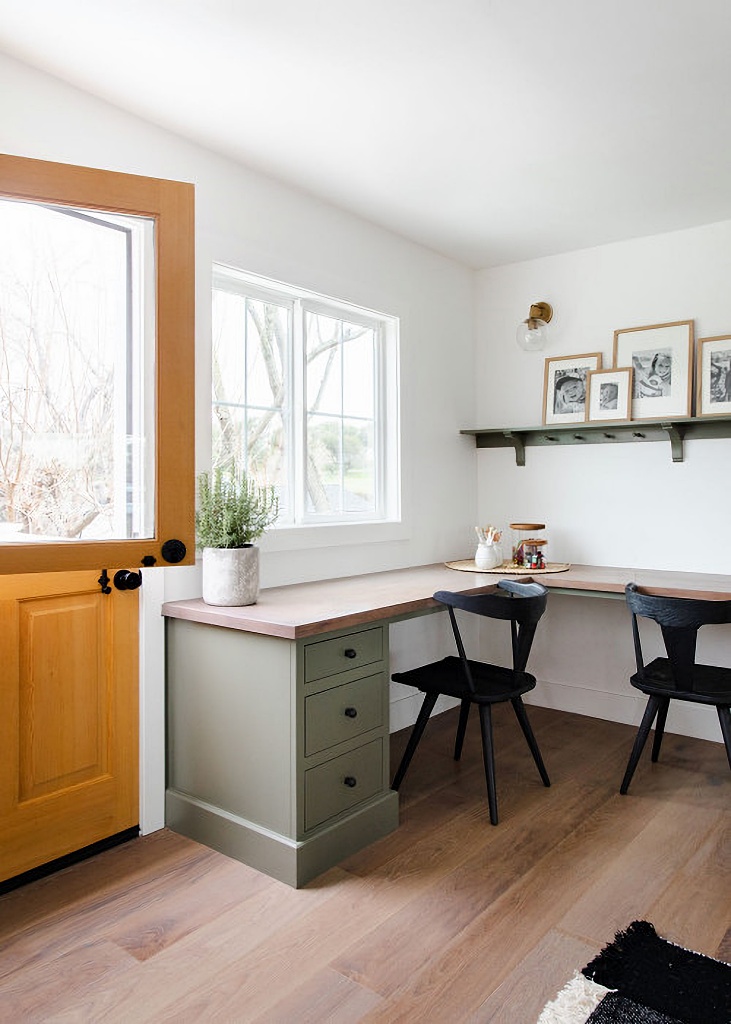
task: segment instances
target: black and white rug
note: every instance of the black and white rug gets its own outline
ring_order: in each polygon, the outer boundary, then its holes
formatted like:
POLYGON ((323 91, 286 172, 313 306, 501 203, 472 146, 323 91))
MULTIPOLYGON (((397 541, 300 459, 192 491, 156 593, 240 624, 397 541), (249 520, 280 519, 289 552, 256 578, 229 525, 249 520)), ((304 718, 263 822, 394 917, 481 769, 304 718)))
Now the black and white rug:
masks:
POLYGON ((612 942, 579 973, 574 976, 554 1000, 545 1007, 537 1024, 731 1024, 731 965, 686 949, 658 936, 651 923, 636 920, 624 931, 617 934, 612 942))

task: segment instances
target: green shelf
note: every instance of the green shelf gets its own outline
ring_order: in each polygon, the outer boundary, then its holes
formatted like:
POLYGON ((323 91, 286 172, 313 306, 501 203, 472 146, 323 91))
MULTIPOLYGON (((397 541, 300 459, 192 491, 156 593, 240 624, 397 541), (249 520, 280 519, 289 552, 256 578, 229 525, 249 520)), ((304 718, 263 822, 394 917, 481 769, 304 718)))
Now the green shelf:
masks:
POLYGON ((460 430, 460 434, 474 436, 477 448, 514 448, 517 466, 525 466, 525 449, 532 446, 553 447, 564 445, 633 443, 656 441, 669 442, 673 462, 683 462, 683 444, 686 439, 711 439, 731 437, 731 416, 716 416, 654 420, 576 423, 534 427, 511 427, 460 430))

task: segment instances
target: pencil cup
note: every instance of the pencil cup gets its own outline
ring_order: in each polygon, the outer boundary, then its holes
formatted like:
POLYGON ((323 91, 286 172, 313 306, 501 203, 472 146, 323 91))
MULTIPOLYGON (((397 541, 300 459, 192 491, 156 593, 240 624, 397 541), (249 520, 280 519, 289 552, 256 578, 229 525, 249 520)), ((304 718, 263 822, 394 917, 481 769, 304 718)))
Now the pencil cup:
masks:
POLYGON ((499 545, 495 543, 479 543, 475 555, 475 563, 478 570, 486 570, 495 568, 502 564, 502 554, 499 545))

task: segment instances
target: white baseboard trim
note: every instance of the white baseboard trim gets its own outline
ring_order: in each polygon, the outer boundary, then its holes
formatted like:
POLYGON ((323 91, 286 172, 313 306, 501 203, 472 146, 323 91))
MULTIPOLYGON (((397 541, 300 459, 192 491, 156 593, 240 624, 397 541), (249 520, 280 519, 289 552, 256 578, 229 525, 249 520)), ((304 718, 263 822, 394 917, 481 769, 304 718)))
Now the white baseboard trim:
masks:
MULTIPOLYGON (((646 703, 644 696, 633 691, 626 693, 616 693, 595 690, 571 684, 539 680, 537 687, 526 696, 525 703, 620 723, 638 726, 646 703)), ((671 704, 666 726, 666 732, 722 743, 722 739, 717 714, 714 708, 676 701, 671 704)), ((402 697, 390 703, 390 733, 412 726, 416 720, 423 697, 419 691, 402 697)), ((440 698, 432 714, 437 714, 457 705, 457 701, 450 698, 440 698)))
MULTIPOLYGON (((417 690, 411 695, 392 701, 390 705, 390 732, 393 733, 412 726, 416 720, 423 701, 423 694, 417 690)), ((432 714, 436 715, 453 707, 458 706, 459 702, 453 698, 440 697, 432 714)))
MULTIPOLYGON (((594 690, 570 684, 539 681, 537 687, 525 697, 527 703, 583 715, 638 726, 646 705, 646 697, 633 690, 627 693, 616 693, 594 690)), ((715 708, 675 700, 671 704, 666 725, 666 732, 717 742, 723 742, 715 708)))

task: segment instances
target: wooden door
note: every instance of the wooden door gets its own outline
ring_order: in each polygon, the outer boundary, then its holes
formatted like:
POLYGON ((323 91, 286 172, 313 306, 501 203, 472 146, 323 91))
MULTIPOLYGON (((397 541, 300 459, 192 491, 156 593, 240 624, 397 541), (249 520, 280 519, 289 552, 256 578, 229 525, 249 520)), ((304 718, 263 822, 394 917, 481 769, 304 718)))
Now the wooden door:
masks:
POLYGON ((0 738, 0 880, 8 879, 131 827, 138 823, 138 592, 112 589, 110 594, 103 594, 95 573, 86 571, 0 577, 0 661, 3 681, 0 738))
POLYGON ((139 821, 138 706, 138 594, 111 586, 105 595, 97 581, 102 571, 143 566, 190 564, 194 561, 194 194, 192 184, 0 155, 0 212, 6 244, 0 253, 0 749, 0 880, 5 880, 132 827, 139 821))

